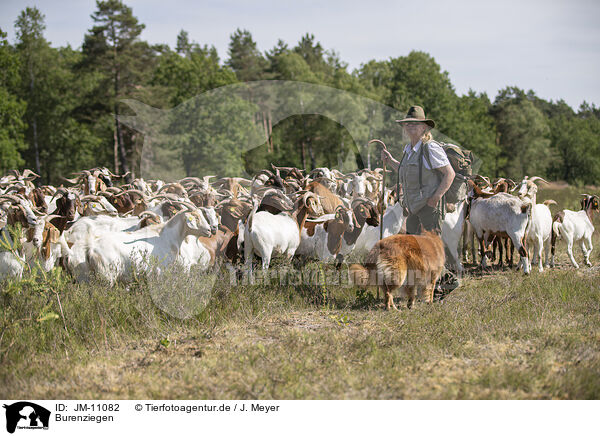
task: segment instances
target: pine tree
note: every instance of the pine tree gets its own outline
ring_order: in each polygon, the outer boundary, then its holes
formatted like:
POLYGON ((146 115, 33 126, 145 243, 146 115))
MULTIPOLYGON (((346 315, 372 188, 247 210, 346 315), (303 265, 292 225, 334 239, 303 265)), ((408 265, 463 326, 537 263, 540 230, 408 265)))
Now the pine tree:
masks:
POLYGON ((20 152, 26 148, 24 137, 25 124, 23 118, 26 108, 26 103, 20 99, 15 91, 18 89, 20 83, 19 68, 19 59, 7 42, 5 33, 0 29, 0 170, 2 173, 11 168, 15 168, 25 163, 21 157, 20 152))
POLYGON ((15 22, 18 40, 17 49, 21 58, 23 89, 22 94, 23 98, 28 104, 25 118, 28 124, 27 138, 33 149, 33 162, 36 173, 41 174, 40 146, 39 141, 39 124, 40 112, 45 109, 43 92, 40 83, 40 79, 47 64, 49 45, 42 35, 45 29, 44 16, 37 8, 26 7, 19 16, 15 22))
POLYGON ((252 81, 262 79, 267 66, 267 62, 260 52, 256 47, 256 43, 253 39, 251 33, 247 30, 240 30, 239 28, 231 35, 228 54, 229 58, 226 63, 236 74, 239 81, 252 81))
POLYGON ((103 1, 97 0, 97 10, 90 16, 96 25, 86 34, 83 45, 84 65, 90 69, 102 72, 103 78, 97 89, 99 99, 104 101, 107 109, 114 114, 114 128, 113 132, 115 165, 115 171, 130 172, 131 167, 128 161, 128 156, 133 151, 127 147, 124 135, 123 128, 117 119, 120 113, 119 100, 131 94, 143 81, 144 70, 148 67, 148 59, 151 55, 151 48, 146 44, 138 39, 145 25, 138 22, 131 9, 119 0, 109 0, 103 1))

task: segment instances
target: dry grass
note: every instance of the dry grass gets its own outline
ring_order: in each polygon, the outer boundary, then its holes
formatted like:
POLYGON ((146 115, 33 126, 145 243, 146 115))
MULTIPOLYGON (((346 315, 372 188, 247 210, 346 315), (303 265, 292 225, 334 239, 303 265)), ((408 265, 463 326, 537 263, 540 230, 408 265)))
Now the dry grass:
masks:
MULTIPOLYGON (((592 254, 593 268, 570 269, 562 244, 559 248, 559 268, 525 277, 521 273, 507 270, 469 278, 441 304, 418 304, 414 309, 388 313, 356 289, 328 286, 329 304, 322 304, 323 286, 233 286, 223 281, 217 282, 206 309, 183 321, 160 310, 151 297, 158 289, 179 292, 179 306, 186 307, 185 299, 203 292, 203 279, 186 279, 187 287, 172 280, 143 279, 130 289, 107 289, 101 282, 78 286, 61 277, 50 277, 41 285, 23 284, 1 294, 2 328, 0 335, 0 398, 53 398, 288 399, 546 399, 600 399, 600 240, 596 235, 596 248, 592 254), (39 322, 40 314, 60 313, 53 290, 58 291, 65 316, 39 322)), ((551 196, 563 207, 576 208, 579 198, 565 188, 541 192, 540 201, 551 196)))

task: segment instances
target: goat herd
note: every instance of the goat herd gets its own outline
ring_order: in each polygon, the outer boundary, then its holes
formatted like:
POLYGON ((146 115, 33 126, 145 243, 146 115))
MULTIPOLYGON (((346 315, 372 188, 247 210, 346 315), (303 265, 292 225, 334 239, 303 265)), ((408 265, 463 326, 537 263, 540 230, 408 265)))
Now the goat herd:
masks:
MULTIPOLYGON (((34 186, 38 176, 31 171, 11 171, 0 179, 0 222, 2 247, 0 251, 0 280, 10 277, 21 277, 26 270, 41 268, 47 271, 61 266, 79 281, 87 281, 93 274, 112 283, 131 281, 133 272, 155 268, 158 272, 176 262, 188 270, 192 267, 209 270, 223 263, 252 277, 254 255, 260 257, 263 270, 268 269, 273 255, 278 252, 289 259, 330 261, 339 265, 350 255, 364 262, 380 239, 380 227, 396 259, 385 268, 400 268, 402 252, 397 248, 410 243, 402 236, 405 219, 401 202, 402 191, 382 187, 382 169, 362 170, 348 174, 325 168, 316 168, 307 175, 297 168, 272 166, 272 170, 262 170, 251 179, 226 177, 210 181, 215 176, 187 177, 172 183, 138 178, 127 184, 115 185, 122 178, 101 167, 82 171, 71 179, 64 179, 69 187, 34 186)), ((471 241, 475 261, 474 234, 479 240, 481 263, 484 268, 493 252, 488 248, 494 243, 500 250, 499 262, 503 262, 502 247, 511 252, 511 243, 521 257, 518 265, 527 275, 533 262, 541 271, 554 261, 554 246, 556 238, 564 238, 572 265, 578 268, 572 252, 573 244, 579 242, 587 265, 592 247, 592 212, 599 209, 597 196, 584 195, 579 212, 564 210, 552 217, 549 206, 552 200, 536 204, 537 183, 544 181, 539 177, 525 178, 518 184, 502 178, 493 185, 486 177, 474 176, 469 181, 466 198, 447 208, 442 225, 442 242, 428 249, 426 240, 417 241, 432 270, 441 271, 444 265, 461 274, 465 242, 471 241), (545 266, 541 260, 545 251, 545 266)), ((354 266, 349 269, 360 277, 360 267, 354 266)), ((434 241, 437 236, 425 235, 434 241)))

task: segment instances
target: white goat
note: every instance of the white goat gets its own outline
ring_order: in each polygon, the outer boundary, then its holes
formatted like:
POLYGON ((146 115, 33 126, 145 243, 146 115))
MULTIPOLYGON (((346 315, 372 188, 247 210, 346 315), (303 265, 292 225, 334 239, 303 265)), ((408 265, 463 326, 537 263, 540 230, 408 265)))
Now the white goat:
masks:
POLYGON ((117 217, 105 215, 94 215, 92 216, 85 216, 78 219, 65 233, 67 241, 75 244, 84 239, 89 234, 98 235, 105 232, 130 231, 138 230, 139 217, 117 217))
MULTIPOLYGON (((86 280, 89 275, 88 253, 91 240, 105 233, 126 232, 134 232, 140 230, 144 215, 152 215, 160 218, 160 216, 152 212, 148 211, 143 213, 138 217, 116 217, 104 215, 88 216, 82 217, 76 221, 70 229, 65 232, 65 236, 67 241, 72 244, 69 261, 69 268, 74 275, 80 280, 86 280)), ((208 222, 206 223, 212 231, 216 232, 218 224, 218 218, 213 208, 201 208, 201 211, 208 222)), ((187 207, 195 209, 191 203, 186 203, 187 207)), ((191 248, 184 248, 184 253, 189 253, 191 248)), ((187 262, 187 264, 192 264, 195 262, 187 262)))
POLYGON ((455 210, 451 212, 446 212, 444 219, 442 222, 442 239, 448 255, 446 257, 446 263, 453 266, 457 273, 461 274, 463 271, 463 267, 461 259, 459 255, 459 243, 462 235, 465 222, 466 204, 466 199, 458 203, 455 210))
MULTIPOLYGON (((12 277, 21 278, 26 261, 23 255, 20 253, 7 250, 3 247, 0 247, 0 281, 6 278, 12 277)), ((0 228, 0 238, 3 244, 8 244, 9 247, 13 247, 13 240, 6 228, 0 228)))
POLYGON ((193 235, 189 235, 184 240, 181 246, 177 259, 177 263, 183 267, 185 271, 189 271, 192 266, 196 266, 202 271, 206 270, 210 265, 211 258, 210 253, 206 247, 199 240, 197 236, 193 235))
POLYGON ((152 258, 158 261, 157 272, 175 261, 185 237, 189 235, 204 236, 210 236, 210 228, 203 214, 199 210, 190 212, 180 212, 164 224, 152 225, 133 232, 117 232, 105 233, 88 241, 89 247, 87 255, 91 270, 112 283, 119 279, 127 282, 133 269, 138 270, 148 270, 152 265, 152 258))
MULTIPOLYGON (((19 222, 25 231, 35 228, 42 220, 37 217, 30 206, 30 203, 19 196, 8 194, 3 194, 0 199, 11 202, 11 206, 7 210, 7 223, 13 225, 19 222)), ((7 277, 21 277, 25 266, 25 258, 22 252, 18 252, 13 250, 7 250, 3 247, 0 247, 0 279, 7 277)), ((3 241, 3 245, 7 243, 10 248, 14 246, 13 241, 7 229, 4 226, 0 231, 0 237, 3 241)))
MULTIPOLYGON (((184 240, 181 246, 177 259, 177 263, 183 266, 186 271, 189 271, 192 266, 197 265, 202 272, 210 266, 211 256, 209 251, 196 235, 188 235, 184 240)), ((219 226, 219 218, 215 211, 214 207, 200 207, 199 210, 203 212, 211 231, 212 236, 216 234, 219 226)))
POLYGON ((550 239, 552 231, 552 216, 548 204, 557 203, 552 200, 548 200, 542 204, 536 204, 538 186, 534 182, 538 180, 548 183, 543 179, 537 176, 530 179, 526 176, 517 187, 519 197, 522 199, 529 198, 533 206, 531 214, 531 225, 527 234, 527 246, 533 248, 533 255, 531 261, 533 264, 537 263, 539 272, 543 272, 542 257, 542 251, 544 251, 545 261, 543 265, 547 267, 549 260, 550 239))
POLYGON ((90 273, 90 266, 88 262, 88 252, 92 241, 99 236, 105 233, 124 232, 137 230, 137 226, 139 221, 139 217, 113 217, 105 215, 97 215, 80 217, 70 228, 64 232, 67 242, 71 244, 71 252, 67 263, 69 271, 73 274, 78 281, 86 281, 90 273))
POLYGON ((592 266, 589 258, 593 248, 592 241, 592 237, 594 230, 592 219, 594 210, 599 211, 599 197, 595 195, 581 194, 585 196, 581 203, 583 209, 577 212, 569 210, 564 210, 556 214, 553 224, 552 247, 552 253, 551 266, 554 267, 554 260, 555 244, 556 238, 564 238, 567 244, 567 250, 571 263, 576 268, 580 268, 573 255, 573 244, 579 241, 584 257, 584 261, 587 266, 592 266))
POLYGON ((289 260, 294 255, 300 243, 300 233, 309 211, 314 215, 322 215, 323 211, 317 196, 311 192, 305 192, 296 202, 296 211, 291 215, 284 213, 274 215, 266 211, 255 212, 259 206, 257 204, 252 212, 251 212, 245 225, 240 223, 239 233, 244 238, 238 237, 238 250, 244 243, 244 252, 246 271, 252 276, 252 261, 253 253, 262 258, 262 270, 268 269, 273 253, 277 252, 285 255, 289 260))

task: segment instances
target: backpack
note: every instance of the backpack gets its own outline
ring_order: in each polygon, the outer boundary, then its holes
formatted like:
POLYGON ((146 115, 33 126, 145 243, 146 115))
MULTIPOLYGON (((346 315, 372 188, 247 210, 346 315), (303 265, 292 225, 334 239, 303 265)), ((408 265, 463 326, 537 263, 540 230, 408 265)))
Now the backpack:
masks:
MULTIPOLYGON (((464 149, 457 145, 439 142, 445 152, 452 167, 456 174, 453 183, 444 195, 446 203, 456 203, 466 198, 467 190, 467 181, 473 173, 473 166, 477 162, 471 151, 464 149)), ((430 154, 428 148, 428 142, 424 146, 424 156, 430 168, 431 168, 430 154)))

